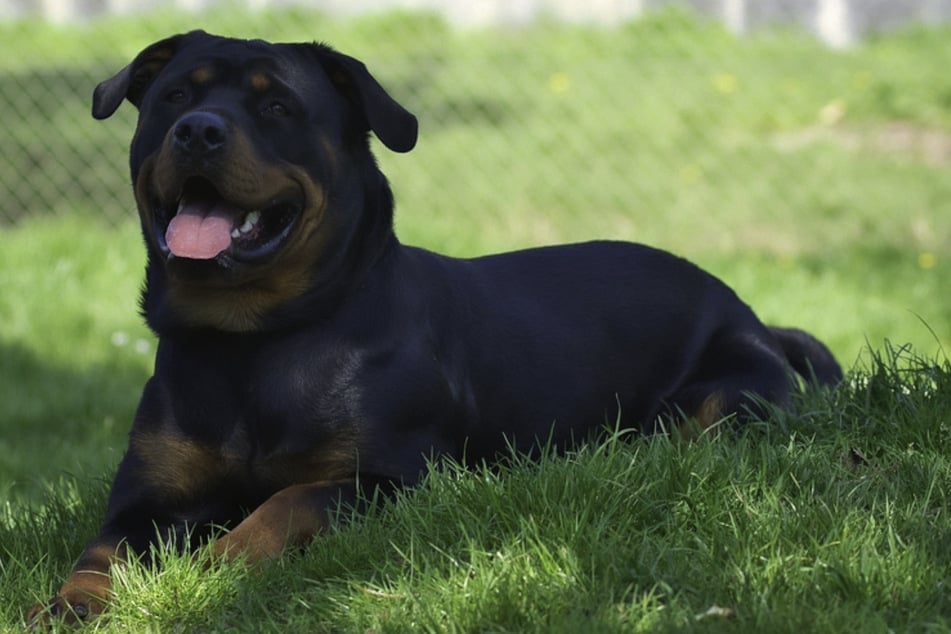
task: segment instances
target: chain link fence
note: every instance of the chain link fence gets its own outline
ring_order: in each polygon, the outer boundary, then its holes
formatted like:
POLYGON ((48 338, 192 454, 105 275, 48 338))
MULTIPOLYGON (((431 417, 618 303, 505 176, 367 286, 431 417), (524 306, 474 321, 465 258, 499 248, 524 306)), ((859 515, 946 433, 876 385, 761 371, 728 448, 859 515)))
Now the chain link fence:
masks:
MULTIPOLYGON (((947 28, 929 25, 835 51, 798 27, 777 25, 739 36, 689 3, 647 10, 620 22, 574 24, 542 15, 513 24, 460 25, 437 13, 399 10, 340 17, 301 8, 253 10, 232 3, 198 12, 152 9, 144 13, 54 25, 38 17, 8 18, 0 27, 5 43, 0 64, 0 106, 5 115, 0 131, 0 225, 44 213, 82 213, 116 222, 135 216, 125 156, 136 113, 126 103, 112 120, 97 123, 89 117, 91 90, 156 38, 197 27, 221 34, 289 41, 321 40, 364 60, 381 82, 421 120, 420 145, 407 157, 378 153, 398 195, 399 217, 422 220, 447 250, 465 254, 478 249, 459 219, 478 219, 484 239, 508 246, 579 237, 559 235, 559 214, 587 217, 585 234, 672 243, 688 233, 699 246, 722 250, 760 246, 774 252, 802 253, 877 234, 883 241, 925 252, 946 248, 951 240, 951 192, 940 183, 951 161, 951 87, 947 28), (820 237, 796 229, 803 219, 821 215, 825 224, 820 237), (891 220, 880 222, 882 208, 892 206, 891 220)), ((423 231, 415 221, 405 223, 412 237, 423 231)))

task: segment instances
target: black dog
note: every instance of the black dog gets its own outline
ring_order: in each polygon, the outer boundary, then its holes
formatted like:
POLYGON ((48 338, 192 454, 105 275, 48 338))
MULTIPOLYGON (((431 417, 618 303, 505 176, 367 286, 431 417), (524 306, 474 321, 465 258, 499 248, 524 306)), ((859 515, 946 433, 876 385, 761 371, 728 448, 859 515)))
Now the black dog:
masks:
POLYGON ((759 398, 782 404, 790 395, 791 369, 823 385, 838 382, 842 372, 826 347, 803 331, 765 327, 726 285, 686 261, 642 245, 600 241, 461 260, 401 245, 392 232, 392 194, 367 145, 370 130, 392 151, 407 152, 416 143, 417 120, 383 91, 361 62, 318 44, 268 44, 192 32, 154 43, 94 91, 93 116, 104 120, 127 98, 140 112, 129 165, 149 258, 142 307, 159 340, 154 376, 146 383, 102 527, 51 604, 35 608, 32 615, 84 619, 104 609, 112 563, 168 536, 206 538, 211 524, 232 528, 215 542, 215 554, 262 561, 325 530, 330 508, 359 499, 361 492, 414 484, 430 456, 449 455, 468 463, 494 460, 509 444, 528 452, 542 439, 563 447, 618 417, 647 432, 691 417, 702 428, 728 416, 756 415, 759 398))

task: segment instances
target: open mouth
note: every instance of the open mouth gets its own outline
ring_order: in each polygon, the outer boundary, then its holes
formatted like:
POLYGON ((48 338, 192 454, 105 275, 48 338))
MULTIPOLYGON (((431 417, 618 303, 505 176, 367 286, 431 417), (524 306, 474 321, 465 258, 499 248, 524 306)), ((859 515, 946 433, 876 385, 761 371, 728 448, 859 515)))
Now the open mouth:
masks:
POLYGON ((216 259, 223 264, 229 259, 252 262, 270 256, 290 234, 303 210, 300 191, 272 197, 262 205, 239 204, 225 198, 209 180, 195 176, 186 180, 176 201, 170 204, 155 200, 152 205, 154 229, 159 246, 168 256, 199 260, 216 259))

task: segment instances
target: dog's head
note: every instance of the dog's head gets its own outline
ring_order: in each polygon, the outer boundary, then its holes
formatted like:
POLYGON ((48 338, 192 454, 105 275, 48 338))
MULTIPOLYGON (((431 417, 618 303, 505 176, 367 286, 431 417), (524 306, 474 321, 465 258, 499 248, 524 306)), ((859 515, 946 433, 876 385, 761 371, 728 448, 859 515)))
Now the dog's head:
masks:
POLYGON ((145 310, 151 321, 242 331, 259 329, 271 315, 321 287, 338 285, 371 257, 375 246, 366 244, 368 232, 381 241, 391 232, 391 196, 369 152, 367 133, 371 130, 392 151, 407 152, 416 144, 417 120, 386 93, 361 62, 320 44, 276 44, 219 37, 197 31, 168 38, 145 48, 130 64, 95 88, 92 114, 100 120, 109 117, 126 98, 140 111, 131 147, 130 164, 135 196, 149 253, 145 310))

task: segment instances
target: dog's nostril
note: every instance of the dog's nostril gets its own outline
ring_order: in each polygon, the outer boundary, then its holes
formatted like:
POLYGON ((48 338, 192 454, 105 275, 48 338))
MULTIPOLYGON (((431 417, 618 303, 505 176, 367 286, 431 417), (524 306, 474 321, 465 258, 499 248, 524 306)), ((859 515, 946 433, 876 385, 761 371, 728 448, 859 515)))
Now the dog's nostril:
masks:
POLYGON ((216 127, 210 126, 204 130, 204 139, 206 144, 210 149, 221 145, 224 143, 224 132, 216 127))
POLYGON ((175 136, 178 141, 184 142, 188 142, 192 135, 191 128, 188 124, 183 124, 178 126, 175 131, 175 136))
POLYGON ((194 154, 200 154, 214 151, 226 145, 228 137, 226 123, 220 116, 207 112, 193 112, 185 116, 176 124, 173 135, 176 144, 184 151, 194 154))

